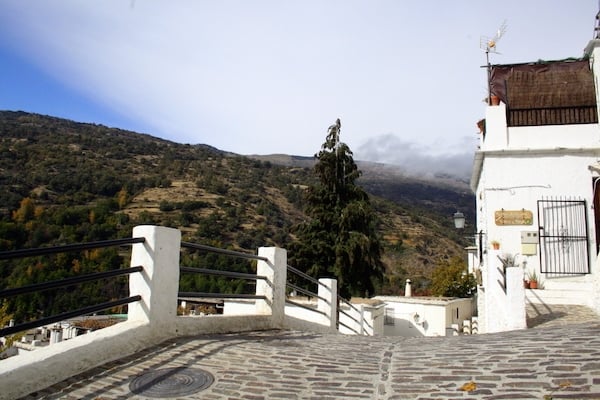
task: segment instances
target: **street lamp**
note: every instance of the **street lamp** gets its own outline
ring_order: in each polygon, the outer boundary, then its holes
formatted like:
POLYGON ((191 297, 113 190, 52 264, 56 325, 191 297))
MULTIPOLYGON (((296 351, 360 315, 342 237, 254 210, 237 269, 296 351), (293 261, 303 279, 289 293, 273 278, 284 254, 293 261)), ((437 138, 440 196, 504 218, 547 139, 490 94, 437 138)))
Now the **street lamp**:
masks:
MULTIPOLYGON (((476 239, 476 243, 478 250, 479 256, 479 260, 480 264, 482 263, 483 253, 483 241, 482 236, 483 238, 484 232, 480 231, 474 233, 472 237, 476 239)), ((466 219, 463 213, 458 210, 453 216, 455 227, 457 229, 464 229, 465 225, 466 219)))
POLYGON ((455 227, 457 229, 463 229, 465 225, 465 218, 464 214, 458 211, 453 215, 455 227))

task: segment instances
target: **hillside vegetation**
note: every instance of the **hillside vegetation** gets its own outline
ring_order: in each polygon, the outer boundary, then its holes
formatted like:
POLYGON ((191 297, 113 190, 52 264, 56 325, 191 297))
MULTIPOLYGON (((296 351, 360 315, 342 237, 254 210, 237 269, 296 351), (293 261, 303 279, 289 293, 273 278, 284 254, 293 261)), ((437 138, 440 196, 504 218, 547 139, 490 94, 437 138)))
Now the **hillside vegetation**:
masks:
MULTIPOLYGON (((0 251, 131 236, 131 227, 141 224, 156 224, 182 229, 183 240, 215 246, 255 251, 257 247, 274 245, 287 248, 294 239, 294 226, 306 218, 303 211, 305 189, 314 179, 310 159, 288 156, 260 159, 228 153, 206 145, 179 144, 147 135, 29 113, 0 111, 0 251), (286 163, 291 159, 297 159, 299 163, 286 163)), ((472 210, 473 199, 464 186, 441 185, 437 182, 414 180, 385 172, 379 165, 378 169, 365 169, 359 182, 370 195, 380 221, 378 228, 384 240, 385 281, 377 293, 398 294, 403 288, 405 279, 410 277, 416 285, 414 291, 425 290, 434 267, 456 256, 463 257, 465 242, 452 227, 451 215, 459 208, 464 211, 472 210)), ((115 250, 101 250, 83 257, 67 255, 63 258, 0 263, 0 287, 10 287, 91 270, 118 268, 129 261, 115 250)), ((70 293, 75 297, 93 296, 98 291, 113 298, 122 287, 93 287, 84 293, 70 293)), ((222 285, 221 281, 201 282, 186 282, 194 290, 222 285)), ((49 304, 21 305, 23 314, 38 312, 49 304)), ((212 268, 221 261, 212 260, 212 268)), ((316 152, 321 143, 315 143, 316 152)))

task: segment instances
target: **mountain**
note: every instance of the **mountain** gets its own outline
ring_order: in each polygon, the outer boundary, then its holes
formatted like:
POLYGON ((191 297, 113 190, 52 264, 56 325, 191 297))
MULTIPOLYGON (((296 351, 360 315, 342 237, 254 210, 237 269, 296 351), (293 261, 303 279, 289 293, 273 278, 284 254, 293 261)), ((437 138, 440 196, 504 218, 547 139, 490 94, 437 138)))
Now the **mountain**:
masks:
MULTIPOLYGON (((278 245, 285 248, 294 238, 293 226, 305 218, 303 192, 315 179, 311 170, 313 158, 286 155, 246 156, 225 152, 207 145, 180 144, 143 134, 24 112, 0 111, 0 250, 97 240, 130 236, 133 225, 156 224, 180 228, 186 241, 239 249, 255 249, 260 246, 278 245)), ((474 208, 474 199, 465 182, 452 177, 414 178, 391 166, 358 161, 363 174, 358 182, 369 193, 380 220, 379 230, 384 240, 384 261, 387 272, 386 281, 379 291, 384 294, 399 294, 407 277, 413 281, 413 292, 424 290, 434 268, 453 257, 464 257, 465 240, 453 229, 451 215, 459 209, 466 214, 474 208)), ((0 281, 18 281, 25 270, 16 270, 0 265, 0 281)))

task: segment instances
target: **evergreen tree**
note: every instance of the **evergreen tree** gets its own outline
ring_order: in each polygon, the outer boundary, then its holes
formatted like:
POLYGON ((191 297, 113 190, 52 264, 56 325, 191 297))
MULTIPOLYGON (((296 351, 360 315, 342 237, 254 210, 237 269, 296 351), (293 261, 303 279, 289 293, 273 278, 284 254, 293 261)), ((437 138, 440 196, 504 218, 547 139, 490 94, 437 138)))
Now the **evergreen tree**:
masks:
POLYGON ((366 192, 354 183, 361 174, 353 159, 353 154, 347 145, 339 140, 341 125, 339 118, 328 130, 326 140, 321 149, 315 156, 318 160, 314 169, 318 182, 308 188, 306 213, 311 219, 299 225, 296 232, 297 241, 290 245, 290 258, 297 268, 316 278, 327 277, 335 277, 338 281, 338 287, 342 297, 374 295, 375 282, 383 276, 383 265, 381 261, 382 246, 376 229, 377 221, 366 192))

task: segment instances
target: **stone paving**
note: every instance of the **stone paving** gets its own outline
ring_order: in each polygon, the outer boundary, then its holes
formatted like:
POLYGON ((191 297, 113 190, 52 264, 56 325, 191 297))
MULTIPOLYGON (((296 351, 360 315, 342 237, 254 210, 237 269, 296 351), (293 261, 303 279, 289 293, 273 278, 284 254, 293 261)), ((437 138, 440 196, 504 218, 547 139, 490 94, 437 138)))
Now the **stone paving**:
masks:
MULTIPOLYGON (((130 384, 133 379, 145 373, 168 368, 201 369, 213 375, 215 381, 207 388, 186 396, 172 397, 180 399, 372 399, 600 399, 600 319, 588 310, 555 307, 548 310, 528 309, 532 329, 495 334, 431 338, 367 337, 316 334, 294 331, 268 331, 179 338, 92 370, 25 398, 30 399, 149 399, 146 391, 131 393, 130 384), (565 317, 577 313, 579 317, 565 317), (583 315, 587 320, 579 321, 583 315)), ((187 378, 178 378, 177 387, 189 384, 187 378)))

